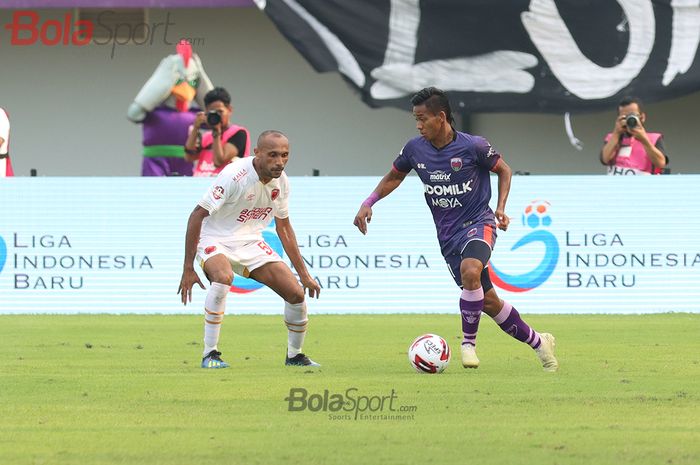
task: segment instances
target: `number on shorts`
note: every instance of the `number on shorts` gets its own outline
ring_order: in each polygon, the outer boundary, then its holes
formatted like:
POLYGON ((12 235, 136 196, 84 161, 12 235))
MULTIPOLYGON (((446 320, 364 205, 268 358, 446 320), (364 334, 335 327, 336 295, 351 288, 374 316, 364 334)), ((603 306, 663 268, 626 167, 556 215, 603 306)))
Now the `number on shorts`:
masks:
POLYGON ((262 241, 261 241, 256 244, 268 255, 272 255, 275 253, 274 252, 269 246, 269 245, 262 241))

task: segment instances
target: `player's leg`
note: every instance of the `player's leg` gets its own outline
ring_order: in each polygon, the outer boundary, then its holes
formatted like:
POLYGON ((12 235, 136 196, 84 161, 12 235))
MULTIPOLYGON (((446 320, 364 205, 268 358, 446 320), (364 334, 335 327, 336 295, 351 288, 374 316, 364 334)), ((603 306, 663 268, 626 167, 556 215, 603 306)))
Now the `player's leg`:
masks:
POLYGON ((202 267, 210 282, 210 286, 205 299, 204 340, 204 346, 202 368, 225 368, 230 366, 220 358, 221 353, 218 349, 218 344, 221 326, 225 311, 226 299, 228 295, 233 277, 232 267, 228 257, 220 253, 209 257, 204 262, 202 267))
POLYGON ((527 344, 534 349, 540 359, 545 371, 557 371, 558 363, 554 353, 555 337, 548 333, 539 333, 527 324, 521 317, 518 311, 509 303, 499 298, 491 282, 488 268, 484 268, 481 277, 481 284, 484 291, 484 312, 490 316, 503 331, 519 341, 527 344))
POLYGON ((308 321, 304 290, 287 265, 281 261, 275 261, 266 263, 250 272, 250 277, 266 285, 284 299, 284 320, 288 330, 288 346, 285 364, 295 366, 320 366, 302 352, 308 321))
POLYGON ((461 349, 462 355, 462 363, 465 368, 476 368, 480 365, 475 351, 478 328, 482 311, 484 307, 484 293, 481 284, 481 276, 484 265, 488 262, 491 252, 490 245, 483 240, 477 239, 468 241, 461 254, 460 273, 463 288, 460 300, 460 310, 462 321, 462 327, 463 337, 461 349))

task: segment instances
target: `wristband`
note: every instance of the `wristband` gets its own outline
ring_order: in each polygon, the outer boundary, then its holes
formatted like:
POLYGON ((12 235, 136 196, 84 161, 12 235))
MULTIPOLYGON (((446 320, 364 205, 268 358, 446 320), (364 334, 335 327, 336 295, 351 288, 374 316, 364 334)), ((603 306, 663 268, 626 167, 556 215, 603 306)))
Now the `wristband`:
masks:
POLYGON ((376 192, 372 192, 368 198, 362 203, 362 206, 369 207, 371 208, 380 198, 379 194, 376 192))

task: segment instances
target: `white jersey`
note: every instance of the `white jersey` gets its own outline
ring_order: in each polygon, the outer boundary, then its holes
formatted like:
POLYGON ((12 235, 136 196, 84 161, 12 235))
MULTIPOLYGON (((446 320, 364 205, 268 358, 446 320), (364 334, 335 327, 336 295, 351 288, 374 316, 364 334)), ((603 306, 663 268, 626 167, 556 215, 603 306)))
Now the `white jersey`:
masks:
POLYGON ((286 174, 282 173, 281 177, 264 184, 260 180, 253 166, 254 157, 246 157, 230 163, 220 172, 212 185, 198 204, 209 212, 209 216, 204 219, 200 235, 201 239, 217 239, 223 241, 253 241, 262 239, 262 232, 271 222, 274 217, 288 218, 289 183, 286 174))

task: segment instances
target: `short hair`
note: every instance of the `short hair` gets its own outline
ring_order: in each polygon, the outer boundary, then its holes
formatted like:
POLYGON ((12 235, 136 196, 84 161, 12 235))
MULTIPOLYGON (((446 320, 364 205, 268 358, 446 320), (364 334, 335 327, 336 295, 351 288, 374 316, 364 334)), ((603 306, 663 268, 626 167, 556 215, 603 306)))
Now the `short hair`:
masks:
POLYGON ((454 124, 454 121, 450 104, 447 94, 442 90, 435 87, 427 87, 414 94, 411 100, 412 106, 425 105, 433 114, 437 114, 441 111, 445 112, 447 120, 450 124, 454 124))
POLYGON ((260 147, 261 141, 267 137, 268 136, 273 135, 277 137, 283 137, 287 138, 287 136, 283 133, 281 131, 272 129, 268 129, 268 130, 263 131, 259 136, 257 140, 257 146, 260 147))
POLYGON ((226 105, 230 105, 231 101, 231 97, 227 90, 222 87, 216 87, 205 95, 204 99, 205 107, 216 101, 220 101, 226 105))
POLYGON ((618 106, 618 108, 621 107, 627 106, 633 104, 637 104, 637 105, 639 109, 640 113, 644 113, 643 105, 642 101, 639 97, 631 96, 625 96, 619 101, 618 106))

